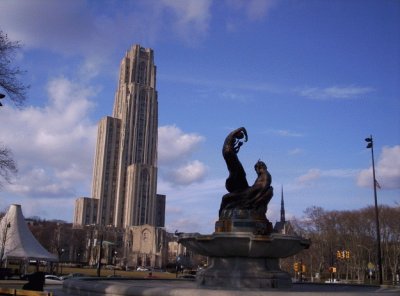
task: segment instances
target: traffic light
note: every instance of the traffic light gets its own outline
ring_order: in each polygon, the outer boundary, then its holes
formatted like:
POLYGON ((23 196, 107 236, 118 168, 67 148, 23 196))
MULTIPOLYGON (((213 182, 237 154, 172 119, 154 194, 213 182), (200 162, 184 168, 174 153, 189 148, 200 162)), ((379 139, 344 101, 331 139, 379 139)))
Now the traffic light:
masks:
POLYGON ((306 265, 303 264, 302 267, 302 273, 305 273, 306 271, 306 265))
POLYGON ((338 250, 337 249, 336 254, 337 259, 350 259, 350 251, 348 250, 338 250))
POLYGON ((373 146, 373 141, 372 136, 368 138, 365 138, 365 141, 369 144, 367 144, 366 148, 372 148, 373 146))
POLYGON ((332 273, 336 273, 336 267, 329 267, 329 272, 332 273))
POLYGON ((341 259, 342 258, 342 254, 340 250, 337 250, 336 255, 337 259, 341 259))
POLYGON ((294 264, 294 271, 297 272, 299 271, 299 264, 300 263, 296 262, 294 264))

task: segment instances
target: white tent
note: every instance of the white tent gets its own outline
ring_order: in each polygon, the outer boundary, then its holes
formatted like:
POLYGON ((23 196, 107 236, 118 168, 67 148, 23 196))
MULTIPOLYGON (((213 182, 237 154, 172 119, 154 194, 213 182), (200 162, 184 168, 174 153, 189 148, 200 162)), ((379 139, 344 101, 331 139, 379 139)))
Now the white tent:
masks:
POLYGON ((58 261, 58 256, 50 253, 36 240, 25 221, 20 205, 15 204, 10 206, 9 210, 0 222, 0 260, 13 259, 22 259, 27 260, 31 259, 47 261, 58 261))

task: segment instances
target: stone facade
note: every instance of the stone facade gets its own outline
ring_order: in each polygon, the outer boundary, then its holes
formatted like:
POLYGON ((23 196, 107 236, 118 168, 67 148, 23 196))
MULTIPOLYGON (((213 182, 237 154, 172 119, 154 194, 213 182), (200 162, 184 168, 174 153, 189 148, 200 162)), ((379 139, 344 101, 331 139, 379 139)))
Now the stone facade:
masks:
POLYGON ((140 226, 132 226, 127 228, 125 235, 126 260, 125 265, 132 267, 137 267, 142 266, 146 267, 163 268, 166 266, 168 257, 168 247, 167 234, 165 229, 148 225, 142 225, 140 226))

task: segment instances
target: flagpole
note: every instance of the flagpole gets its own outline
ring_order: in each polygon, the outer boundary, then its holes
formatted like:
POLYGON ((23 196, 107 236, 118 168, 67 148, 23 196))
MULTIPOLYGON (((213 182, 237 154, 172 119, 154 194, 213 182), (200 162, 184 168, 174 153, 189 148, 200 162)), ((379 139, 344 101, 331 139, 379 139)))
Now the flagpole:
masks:
POLYGON ((383 283, 382 263, 381 242, 380 229, 379 220, 379 216, 377 200, 377 195, 376 182, 375 171, 374 156, 373 139, 371 134, 370 138, 365 138, 366 142, 368 142, 367 148, 371 148, 372 161, 373 175, 374 194, 375 210, 376 225, 377 239, 377 251, 379 275, 379 282, 381 286, 383 283))

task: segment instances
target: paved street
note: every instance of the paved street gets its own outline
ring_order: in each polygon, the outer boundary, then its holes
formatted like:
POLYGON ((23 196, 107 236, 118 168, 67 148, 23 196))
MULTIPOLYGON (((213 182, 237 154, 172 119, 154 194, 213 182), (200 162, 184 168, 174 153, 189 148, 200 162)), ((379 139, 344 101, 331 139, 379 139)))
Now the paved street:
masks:
MULTIPOLYGON (((104 280, 96 281, 96 289, 92 290, 93 294, 107 290, 108 294, 103 295, 150 295, 171 295, 182 296, 186 295, 199 296, 240 296, 244 295, 253 296, 290 296, 294 295, 301 296, 309 295, 340 296, 348 296, 389 295, 400 295, 400 286, 383 286, 353 285, 331 284, 295 284, 291 289, 259 291, 253 290, 240 291, 238 290, 225 290, 197 289, 194 281, 178 280, 135 280, 104 280)), ((63 291, 63 285, 46 285, 44 290, 53 292, 55 296, 66 296, 79 295, 78 291, 69 294, 63 291)), ((0 287, 6 287, 20 289, 26 281, 8 280, 10 281, 0 281, 0 287)), ((74 285, 77 285, 85 293, 94 286, 92 281, 86 281, 74 280, 74 285)))

